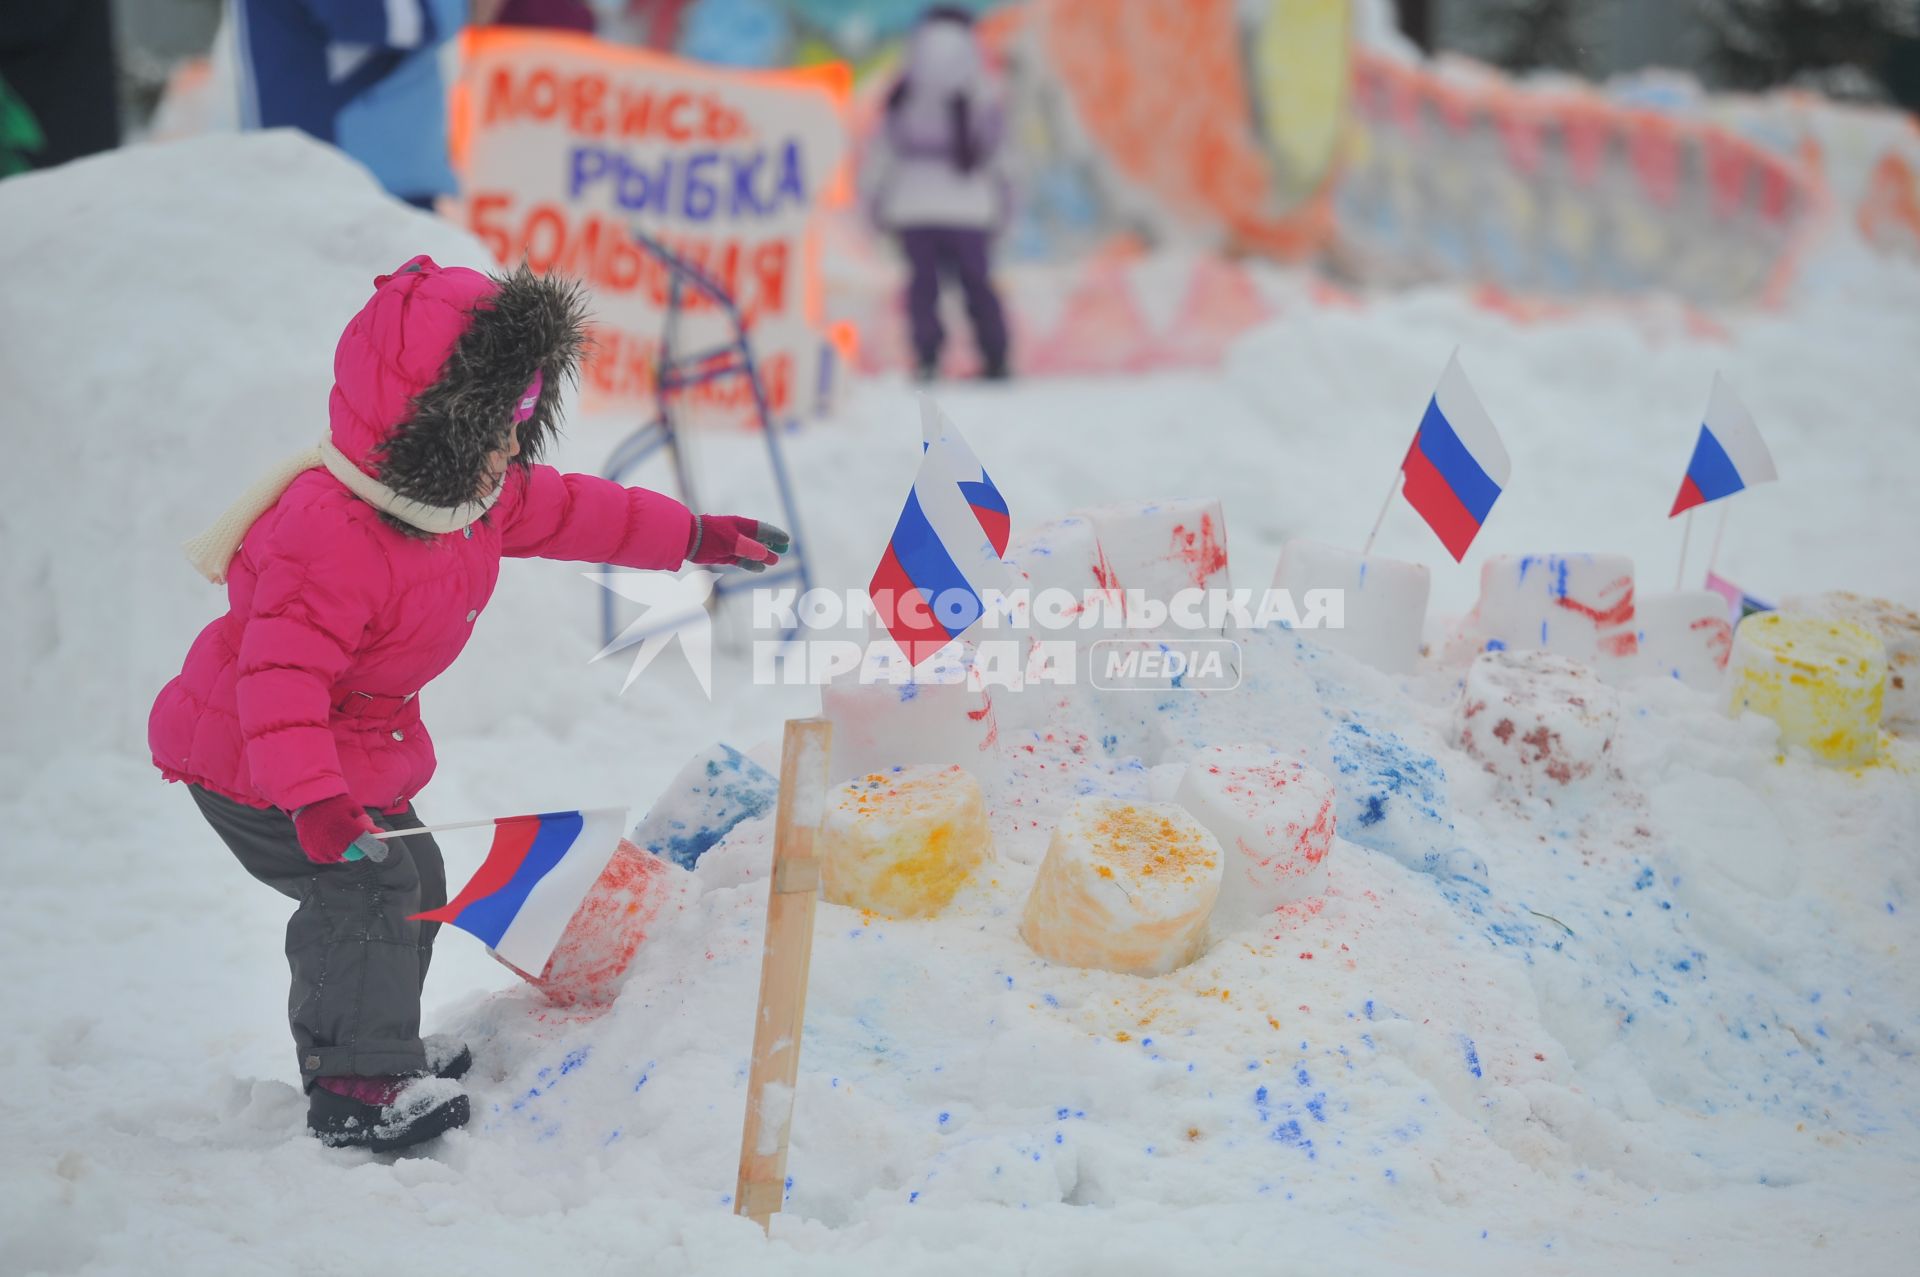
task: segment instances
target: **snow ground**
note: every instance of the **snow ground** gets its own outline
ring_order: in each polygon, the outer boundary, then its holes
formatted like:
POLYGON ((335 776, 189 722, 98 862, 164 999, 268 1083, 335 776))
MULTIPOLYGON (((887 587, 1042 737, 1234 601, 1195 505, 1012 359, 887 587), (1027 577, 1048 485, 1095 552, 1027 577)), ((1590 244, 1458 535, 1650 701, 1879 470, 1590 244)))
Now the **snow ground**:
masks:
MULTIPOLYGON (((1342 840, 1325 899, 1155 982, 1045 966, 1014 933, 1037 834, 1002 816, 1002 859, 943 919, 899 924, 822 906, 791 1164, 793 1189, 770 1246, 730 1211, 765 887, 748 879, 766 824, 747 824, 702 869, 704 892, 645 948, 621 1003, 596 1021, 546 1011, 463 935, 445 937, 428 994, 428 1021, 474 1043, 476 1124, 421 1156, 382 1158, 324 1150, 305 1138, 283 1030, 282 902, 246 879, 143 752, 146 706, 218 603, 176 548, 265 464, 321 428, 333 339, 376 275, 416 252, 480 266, 481 250, 458 231, 388 204, 341 158, 272 134, 135 150, 0 185, 0 376, 11 465, 0 473, 4 853, 0 1272, 365 1272, 389 1260, 485 1271, 1166 1273, 1911 1270, 1916 1187, 1920 756, 1846 775, 1775 757, 1768 731, 1671 684, 1629 687, 1616 774, 1557 806, 1499 787, 1444 742, 1454 674, 1395 681, 1270 644, 1240 713, 1390 731, 1441 769, 1460 837, 1488 866, 1485 892, 1342 840)), ((1443 290, 1289 315, 1244 342, 1221 373, 953 388, 941 397, 1026 525, 1086 504, 1191 494, 1224 499, 1238 583, 1263 585, 1286 535, 1358 543, 1443 361, 1455 344, 1514 455, 1514 479, 1466 566, 1453 567, 1404 506, 1389 517, 1381 551, 1434 563, 1437 610, 1465 610, 1481 556, 1516 551, 1623 550, 1663 589, 1679 546, 1665 515, 1714 369, 1724 371, 1760 420, 1785 480, 1740 500, 1722 569, 1761 595, 1849 587, 1914 603, 1920 274, 1835 248, 1785 314, 1730 318, 1731 342, 1650 344, 1619 316, 1520 328, 1443 290)), ((511 565, 464 659, 425 695, 443 765, 420 807, 431 819, 650 799, 688 756, 718 738, 749 747, 817 704, 807 689, 754 688, 723 658, 710 706, 677 664, 653 668, 622 696, 620 660, 593 665, 598 589, 564 565, 511 565)), ((917 419, 906 385, 874 382, 788 446, 822 582, 864 583, 917 463, 917 419)), ((767 510, 754 439, 713 437, 698 448, 710 509, 767 510)), ((1142 783, 1136 764, 1098 756, 1068 761, 1076 785, 1122 793, 1142 783)), ((593 469, 625 427, 579 422, 559 461, 593 469)), ((1072 795, 1016 772, 1030 821, 1072 795)), ((456 875, 483 850, 447 839, 456 875)))

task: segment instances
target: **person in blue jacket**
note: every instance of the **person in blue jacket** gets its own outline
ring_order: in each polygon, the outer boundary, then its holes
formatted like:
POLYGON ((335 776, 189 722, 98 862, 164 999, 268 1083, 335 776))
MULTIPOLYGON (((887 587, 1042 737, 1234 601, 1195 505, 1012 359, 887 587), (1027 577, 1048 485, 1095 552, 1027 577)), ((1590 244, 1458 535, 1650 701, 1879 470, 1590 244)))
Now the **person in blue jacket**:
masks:
POLYGON ((446 89, 439 66, 440 47, 467 21, 469 0, 234 0, 243 128, 294 127, 336 146, 366 166, 392 195, 424 209, 457 188, 447 155, 446 89))

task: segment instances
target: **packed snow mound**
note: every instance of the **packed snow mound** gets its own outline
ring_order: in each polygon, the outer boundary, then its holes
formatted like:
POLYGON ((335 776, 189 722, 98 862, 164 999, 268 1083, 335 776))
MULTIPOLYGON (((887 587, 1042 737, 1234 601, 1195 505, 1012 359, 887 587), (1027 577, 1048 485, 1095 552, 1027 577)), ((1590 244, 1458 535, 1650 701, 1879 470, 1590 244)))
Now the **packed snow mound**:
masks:
POLYGON ((173 671, 219 592, 195 580, 179 549, 267 466, 324 434, 334 343, 379 274, 424 251, 445 265, 491 266, 481 246, 457 228, 392 200, 358 164, 294 131, 277 131, 128 149, 0 183, 0 383, 6 398, 8 463, 0 472, 0 595, 11 602, 0 646, 0 699, 8 705, 0 748, 26 748, 49 737, 100 744, 142 740, 152 695, 173 671))
MULTIPOLYGON (((1275 633, 1250 647, 1246 697, 1145 698, 1123 715, 1003 727, 993 853, 938 917, 899 922, 821 905, 795 1114, 791 1195, 771 1245, 730 1213, 764 922, 772 818, 686 777, 661 815, 666 836, 726 831, 688 870, 662 865, 685 895, 639 948, 621 999, 600 1016, 548 1006, 458 933, 443 936, 427 987, 426 1026, 472 1043, 474 1124, 419 1156, 384 1160, 307 1141, 285 1028, 284 900, 248 879, 144 754, 146 706, 222 598, 180 560, 177 543, 323 422, 332 343, 376 275, 416 252, 481 265, 478 245, 381 197, 352 165, 300 139, 254 136, 137 150, 0 185, 0 376, 10 429, 4 492, 6 838, 0 1106, 0 1268, 65 1272, 354 1268, 418 1261, 471 1270, 874 1273, 1408 1271, 1441 1265, 1481 1273, 1903 1269, 1915 1245, 1918 827, 1912 746, 1856 774, 1778 758, 1773 731, 1674 681, 1626 681, 1604 767, 1532 790, 1461 749, 1458 666, 1394 678, 1275 633), (1081 797, 1164 802, 1165 768, 1205 748, 1264 740, 1291 748, 1336 788, 1324 891, 1257 926, 1226 926, 1197 962, 1154 980, 1047 964, 1019 938, 1019 920, 1055 823, 1081 797)), ((1472 603, 1482 559, 1499 553, 1624 552, 1656 584, 1672 568, 1678 533, 1665 519, 1716 366, 1738 385, 1772 445, 1783 481, 1739 498, 1721 569, 1764 594, 1841 589, 1920 602, 1910 484, 1920 446, 1902 424, 1920 395, 1920 276, 1892 267, 1813 294, 1795 313, 1733 322, 1724 345, 1660 345, 1620 315, 1529 328, 1439 289, 1341 311, 1300 307, 1248 339, 1225 374, 958 386, 942 398, 1024 525, 1173 494, 1218 496, 1241 585, 1263 585, 1289 535, 1357 546, 1453 345, 1514 451, 1514 476, 1466 565, 1448 562, 1416 517, 1396 506, 1379 548, 1432 566, 1435 621, 1472 603)), ((443 767, 420 805, 429 822, 629 800, 637 813, 716 738, 751 747, 819 704, 814 689, 749 686, 743 661, 719 652, 711 704, 671 652, 621 694, 624 660, 593 664, 595 589, 564 564, 512 565, 462 661, 426 693, 443 767)), ((919 462, 918 415, 905 385, 859 385, 840 418, 787 441, 816 582, 839 588, 868 579, 919 462)), ((760 439, 703 438, 696 458, 706 509, 768 513, 760 439)), ((478 867, 486 837, 442 840, 456 879, 478 867)), ((583 429, 563 464, 591 470, 611 440, 583 429)))

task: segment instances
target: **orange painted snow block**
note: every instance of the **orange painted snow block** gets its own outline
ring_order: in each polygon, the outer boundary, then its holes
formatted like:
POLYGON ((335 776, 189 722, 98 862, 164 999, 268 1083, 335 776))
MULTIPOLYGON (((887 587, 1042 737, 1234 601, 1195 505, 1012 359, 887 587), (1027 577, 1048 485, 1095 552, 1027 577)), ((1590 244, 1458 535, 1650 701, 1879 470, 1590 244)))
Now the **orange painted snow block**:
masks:
POLYGON ((1023 913, 1020 933, 1035 953, 1051 962, 1141 976, 1161 975, 1192 962, 1207 948, 1210 917, 1221 889, 1225 858, 1218 840, 1187 810, 1172 803, 1137 803, 1117 799, 1085 798, 1076 801, 1057 825, 1023 913))
POLYGON ((602 874, 575 913, 538 978, 500 960, 536 987, 553 1005, 565 1007, 603 1007, 614 1002, 638 948, 669 919, 681 911, 692 892, 693 875, 669 861, 648 852, 623 838, 602 874))
POLYGON ((827 901, 898 918, 930 917, 941 912, 991 851, 984 794, 978 781, 958 765, 895 767, 860 776, 831 792, 815 844, 821 867, 822 892, 827 901))

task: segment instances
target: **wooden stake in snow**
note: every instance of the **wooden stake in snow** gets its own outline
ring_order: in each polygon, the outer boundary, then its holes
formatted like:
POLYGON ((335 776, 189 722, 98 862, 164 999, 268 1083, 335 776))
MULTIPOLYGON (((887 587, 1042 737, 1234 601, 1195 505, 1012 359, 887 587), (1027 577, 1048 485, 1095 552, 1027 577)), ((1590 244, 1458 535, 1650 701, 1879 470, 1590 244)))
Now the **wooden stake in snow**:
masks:
POLYGON ((815 906, 821 876, 813 842, 824 812, 832 723, 822 718, 787 720, 784 736, 766 934, 734 1213, 755 1219, 765 1231, 783 1202, 790 1131, 811 953, 815 906))

